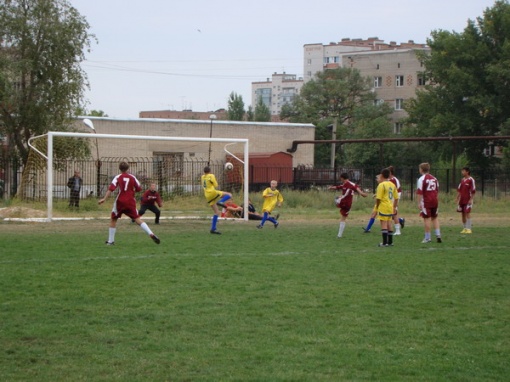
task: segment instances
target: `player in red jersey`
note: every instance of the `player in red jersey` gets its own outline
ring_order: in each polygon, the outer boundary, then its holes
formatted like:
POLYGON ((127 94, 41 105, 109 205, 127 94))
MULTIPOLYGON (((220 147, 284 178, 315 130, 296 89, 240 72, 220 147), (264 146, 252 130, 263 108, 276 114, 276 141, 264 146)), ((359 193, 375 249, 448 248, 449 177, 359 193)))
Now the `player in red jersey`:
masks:
POLYGON ((113 246, 115 237, 117 220, 124 214, 134 220, 150 237, 156 244, 160 244, 160 240, 150 229, 146 223, 141 220, 136 207, 135 193, 142 191, 140 183, 136 177, 128 172, 129 166, 127 162, 121 162, 119 165, 120 174, 114 177, 104 197, 97 202, 102 205, 108 197, 116 190, 119 190, 113 206, 109 228, 109 237, 105 244, 113 246))
POLYGON ((339 229, 337 237, 340 238, 343 236, 343 232, 345 228, 347 218, 349 214, 352 204, 354 194, 357 193, 365 198, 368 195, 362 191, 356 184, 349 180, 349 176, 347 173, 343 173, 339 176, 342 183, 343 184, 335 186, 330 186, 329 189, 334 190, 342 190, 342 196, 335 199, 335 202, 338 208, 340 208, 340 220, 339 229))
POLYGON ((439 185, 437 179, 429 173, 430 169, 430 163, 421 163, 419 166, 419 171, 421 175, 417 183, 417 191, 419 203, 418 206, 420 210, 420 215, 424 221, 425 236, 422 243, 431 243, 431 225, 434 229, 438 244, 442 242, 438 217, 438 197, 439 185))
POLYGON ((472 234, 471 215, 471 211, 475 193, 476 192, 475 181, 470 174, 470 169, 467 167, 462 167, 461 172, 463 177, 458 187, 456 200, 457 206, 457 211, 462 213, 463 230, 460 232, 463 234, 472 234))

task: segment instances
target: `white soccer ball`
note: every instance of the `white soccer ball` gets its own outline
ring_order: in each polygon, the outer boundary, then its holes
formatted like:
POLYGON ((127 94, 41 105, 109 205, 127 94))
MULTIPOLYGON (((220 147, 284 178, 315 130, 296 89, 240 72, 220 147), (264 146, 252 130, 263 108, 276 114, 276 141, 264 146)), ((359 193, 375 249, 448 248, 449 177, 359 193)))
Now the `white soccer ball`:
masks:
POLYGON ((233 169, 234 167, 232 163, 230 162, 226 162, 224 167, 225 169, 225 170, 229 171, 233 169))

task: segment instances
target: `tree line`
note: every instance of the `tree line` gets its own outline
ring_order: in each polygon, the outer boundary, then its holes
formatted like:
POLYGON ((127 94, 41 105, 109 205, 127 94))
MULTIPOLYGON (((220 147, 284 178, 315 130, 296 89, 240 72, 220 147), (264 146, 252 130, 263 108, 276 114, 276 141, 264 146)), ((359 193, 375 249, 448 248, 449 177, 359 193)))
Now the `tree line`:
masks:
MULTIPOLYGON (((29 137, 46 133, 50 128, 70 132, 73 117, 86 114, 84 92, 89 86, 86 74, 80 66, 96 37, 88 31, 90 27, 86 19, 66 0, 1 0, 0 5, 0 135, 7 138, 10 144, 1 155, 27 160, 29 137)), ((403 106, 409 115, 403 122, 402 137, 455 136, 487 136, 510 135, 510 5, 508 0, 497 0, 492 7, 486 8, 483 15, 468 21, 462 33, 434 29, 427 40, 430 51, 419 55, 423 68, 422 75, 427 84, 403 106)), ((320 72, 304 85, 292 102, 284 105, 279 116, 281 120, 315 124, 317 140, 330 139, 335 132, 337 139, 378 138, 395 136, 389 115, 393 111, 387 104, 377 102, 372 89, 372 79, 363 77, 357 69, 343 67, 320 72)), ((451 163, 452 147, 448 142, 385 144, 385 156, 396 166, 427 161, 446 164, 451 163)), ((322 145, 315 148, 315 163, 319 166, 329 164, 331 160, 344 166, 378 167, 380 155, 378 145, 347 145, 334 152, 331 146, 322 145)), ((465 142, 462 147, 461 159, 466 165, 510 169, 510 152, 507 141, 490 142, 502 150, 502 158, 483 154, 488 142, 482 140, 465 142)), ((227 114, 229 120, 271 121, 271 112, 260 98, 254 108, 245 106, 241 96, 233 92, 229 96, 227 114)), ((103 111, 91 111, 97 115, 105 115, 103 111)))

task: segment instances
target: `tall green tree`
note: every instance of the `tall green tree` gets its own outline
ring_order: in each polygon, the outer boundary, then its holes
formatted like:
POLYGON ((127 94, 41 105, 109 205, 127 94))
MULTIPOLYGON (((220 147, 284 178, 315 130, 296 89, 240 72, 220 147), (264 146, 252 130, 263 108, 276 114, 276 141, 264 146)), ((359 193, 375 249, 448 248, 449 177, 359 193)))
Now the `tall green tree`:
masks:
POLYGON ((245 111, 244 106, 244 102, 242 96, 234 92, 232 92, 229 97, 228 102, 227 112, 227 116, 229 120, 237 121, 241 121, 244 119, 245 111))
POLYGON ((252 106, 250 105, 247 110, 246 115, 246 120, 249 121, 253 121, 254 119, 254 111, 252 106))
MULTIPOLYGON (((370 131, 378 136, 386 136, 391 134, 388 116, 391 111, 389 107, 384 104, 380 105, 375 102, 375 95, 372 91, 372 80, 367 77, 363 77, 357 69, 347 68, 339 68, 317 73, 315 77, 302 86, 299 96, 295 97, 293 103, 282 107, 280 117, 291 122, 312 123, 316 126, 316 134, 315 139, 320 140, 332 139, 332 128, 336 128, 336 139, 351 138, 364 134, 363 130, 370 126, 370 131)), ((332 145, 315 146, 315 165, 326 165, 331 161, 332 145)), ((367 150, 357 144, 349 154, 363 161, 364 155, 356 155, 357 150, 361 153, 367 150)), ((350 161, 342 150, 337 150, 335 157, 335 161, 339 160, 343 163, 350 161)))
POLYGON ((253 120, 259 122, 267 122, 271 121, 271 111, 263 101, 261 96, 259 98, 255 107, 253 120))
POLYGON ((94 36, 88 33, 89 25, 83 16, 65 0, 1 0, 0 8, 0 133, 6 136, 9 142, 10 155, 17 156, 26 162, 28 155, 27 141, 30 137, 43 134, 50 130, 70 130, 70 120, 77 108, 83 104, 84 92, 88 84, 86 75, 79 65, 84 59, 84 51, 89 49, 94 36))
POLYGON ((97 110, 93 109, 87 114, 86 115, 98 117, 108 117, 108 115, 102 110, 97 110))
MULTIPOLYGON (((391 107, 385 103, 381 104, 368 102, 354 109, 354 114, 352 122, 345 137, 351 139, 362 139, 385 138, 393 136, 392 129, 392 125, 389 117, 392 111, 391 107)), ((389 143, 385 143, 381 151, 381 146, 377 144, 348 144, 344 145, 338 154, 345 165, 356 167, 384 167, 389 165, 388 160, 391 157, 391 164, 396 165, 401 165, 394 159, 399 157, 395 144, 389 143)))
MULTIPOLYGON (((460 33, 439 30, 433 31, 427 42, 431 49, 430 55, 422 57, 425 69, 424 73, 429 82, 424 91, 419 91, 416 98, 410 101, 406 108, 409 113, 410 133, 419 136, 490 136, 499 134, 503 126, 510 120, 510 43, 510 6, 508 1, 499 0, 495 2, 493 7, 485 10, 483 17, 468 21, 466 28, 460 33)), ((463 148, 470 162, 482 166, 491 164, 491 159, 483 155, 483 150, 488 144, 487 140, 464 142, 463 148)), ((448 143, 436 144, 433 151, 439 157, 451 156, 452 145, 448 143)))
POLYGON ((83 107, 77 107, 74 113, 76 117, 77 116, 85 116, 104 117, 108 117, 108 115, 102 110, 95 110, 97 109, 90 110, 90 111, 83 107))

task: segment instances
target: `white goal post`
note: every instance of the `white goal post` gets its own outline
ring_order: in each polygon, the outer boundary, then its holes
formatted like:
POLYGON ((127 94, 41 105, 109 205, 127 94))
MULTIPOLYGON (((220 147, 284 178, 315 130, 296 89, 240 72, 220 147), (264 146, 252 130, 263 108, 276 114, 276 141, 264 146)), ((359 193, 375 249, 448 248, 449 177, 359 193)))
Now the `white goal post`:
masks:
POLYGON ((53 137, 65 137, 103 139, 108 139, 147 140, 193 142, 208 142, 231 143, 242 143, 244 147, 244 175, 243 180, 244 220, 248 221, 248 205, 249 191, 248 187, 249 177, 248 171, 249 151, 249 140, 238 138, 214 138, 182 137, 152 136, 129 135, 109 134, 98 134, 67 132, 57 132, 51 131, 46 134, 47 138, 47 156, 34 148, 36 151, 46 159, 48 171, 47 172, 47 221, 51 222, 53 218, 53 170, 53 137))

